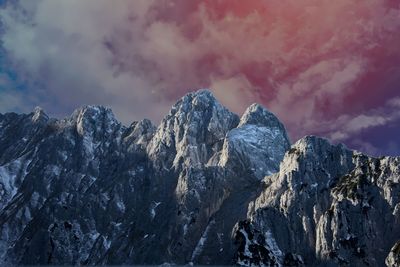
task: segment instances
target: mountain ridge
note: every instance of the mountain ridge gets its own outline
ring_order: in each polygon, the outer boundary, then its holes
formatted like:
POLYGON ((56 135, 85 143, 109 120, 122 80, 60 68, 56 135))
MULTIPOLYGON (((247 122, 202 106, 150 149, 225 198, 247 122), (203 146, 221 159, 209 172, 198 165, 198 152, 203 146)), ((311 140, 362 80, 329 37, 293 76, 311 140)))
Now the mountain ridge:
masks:
POLYGON ((397 243, 400 237, 388 234, 385 229, 400 233, 399 157, 372 158, 348 149, 343 145, 332 145, 325 139, 308 135, 291 145, 285 127, 274 114, 258 104, 250 105, 241 117, 222 106, 208 90, 200 90, 186 95, 175 104, 157 127, 145 119, 125 126, 118 122, 109 108, 90 105, 78 109, 69 117, 60 120, 51 118, 39 107, 29 114, 0 113, 0 259, 2 263, 31 264, 69 264, 92 265, 115 264, 196 264, 260 266, 380 266, 399 266, 397 243), (374 244, 378 244, 382 250, 374 250, 374 244))

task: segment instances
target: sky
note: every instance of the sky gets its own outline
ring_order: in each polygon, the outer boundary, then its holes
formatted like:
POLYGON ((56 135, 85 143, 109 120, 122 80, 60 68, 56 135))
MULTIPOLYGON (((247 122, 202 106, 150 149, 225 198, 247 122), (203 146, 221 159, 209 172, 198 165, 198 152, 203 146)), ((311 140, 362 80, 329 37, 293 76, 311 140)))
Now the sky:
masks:
POLYGON ((279 117, 285 125, 293 142, 305 135, 318 135, 372 155, 400 155, 400 1, 396 0, 207 0, 202 1, 192 0, 84 0, 0 0, 0 112, 30 112, 36 106, 42 106, 50 116, 63 117, 82 105, 99 104, 111 107, 119 120, 125 124, 148 117, 157 125, 176 100, 189 92, 202 88, 209 88, 222 103, 239 115, 253 102, 260 103, 279 117))

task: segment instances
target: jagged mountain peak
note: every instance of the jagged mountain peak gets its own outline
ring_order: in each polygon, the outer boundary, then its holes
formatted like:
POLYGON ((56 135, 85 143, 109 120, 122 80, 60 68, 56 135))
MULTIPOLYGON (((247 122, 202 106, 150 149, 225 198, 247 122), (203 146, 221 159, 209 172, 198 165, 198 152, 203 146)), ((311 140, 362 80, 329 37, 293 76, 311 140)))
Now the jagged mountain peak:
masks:
POLYGON ((276 116, 271 112, 261 105, 260 104, 254 103, 247 108, 243 114, 240 121, 239 126, 246 125, 244 124, 249 124, 267 127, 275 127, 283 129, 285 129, 284 126, 276 116))
POLYGON ((305 154, 310 153, 317 154, 317 155, 322 153, 327 150, 331 150, 332 148, 336 148, 341 149, 344 151, 349 151, 345 145, 341 143, 340 143, 336 145, 331 143, 328 139, 312 135, 308 135, 300 139, 295 143, 293 144, 292 149, 293 150, 297 150, 305 154))
POLYGON ((47 114, 45 112, 41 107, 38 106, 34 108, 32 115, 32 122, 37 123, 42 122, 40 123, 44 123, 47 122, 49 118, 47 114))
POLYGON ((299 148, 303 147, 312 146, 321 146, 321 145, 325 147, 329 146, 333 146, 332 145, 328 139, 321 137, 313 135, 307 135, 301 138, 295 143, 294 144, 295 147, 299 147, 299 148))
MULTIPOLYGON (((354 166, 352 162, 353 151, 347 149, 345 145, 341 144, 332 144, 327 139, 311 135, 302 138, 292 145, 290 149, 288 150, 280 164, 280 174, 283 178, 287 172, 297 172, 303 169, 313 175, 321 170, 324 173, 328 172, 336 174, 351 170, 354 166)), ((306 175, 302 175, 297 175, 293 181, 297 181, 294 183, 304 183, 310 176, 306 175)), ((325 178, 325 175, 320 176, 325 178)))
POLYGON ((186 104, 191 102, 194 104, 205 102, 206 103, 218 103, 218 101, 213 94, 209 89, 202 89, 188 93, 185 95, 179 100, 177 102, 173 107, 175 107, 186 104))
POLYGON ((285 128, 276 116, 270 112, 265 108, 258 104, 253 104, 246 109, 237 127, 228 132, 226 137, 219 164, 222 166, 228 166, 233 164, 232 168, 237 170, 238 173, 244 170, 248 172, 253 173, 254 177, 260 180, 264 177, 278 171, 279 165, 283 157, 290 146, 290 142, 285 128))
POLYGON ((166 164, 165 168, 170 168, 171 163, 175 168, 180 168, 183 161, 185 166, 201 166, 207 163, 210 158, 222 148, 223 141, 228 131, 237 126, 239 122, 239 117, 220 104, 210 91, 205 89, 190 93, 181 98, 172 108, 167 116, 163 119, 147 149, 151 157, 157 158, 163 162, 157 163, 162 165, 166 164))
POLYGON ((188 97, 197 98, 208 99, 213 101, 217 101, 217 100, 211 90, 206 88, 202 88, 204 89, 199 89, 192 92, 186 94, 183 98, 188 97))
POLYGON ((82 117, 91 117, 95 120, 96 116, 106 115, 112 118, 114 118, 114 115, 112 110, 111 109, 111 108, 100 105, 86 105, 79 108, 78 108, 73 112, 71 117, 74 118, 81 116, 82 117))
POLYGON ((284 127, 275 115, 260 105, 252 104, 240 118, 220 104, 208 89, 187 94, 179 100, 157 128, 148 120, 137 121, 125 128, 118 122, 109 108, 98 106, 86 106, 76 110, 71 116, 62 120, 48 119, 40 108, 27 115, 12 113, 0 115, 0 230, 0 263, 72 265, 140 264, 157 265, 164 263, 178 264, 228 265, 234 263, 250 266, 381 266, 389 253, 388 265, 398 262, 398 237, 392 234, 400 232, 400 206, 399 202, 400 158, 371 158, 314 136, 306 136, 291 146, 284 127))
POLYGON ((206 89, 200 89, 200 90, 189 93, 182 97, 171 109, 168 115, 164 119, 162 123, 167 120, 177 117, 181 123, 186 122, 185 117, 188 119, 192 118, 197 120, 196 116, 208 113, 214 109, 219 112, 231 112, 226 108, 218 101, 210 90, 206 89))
POLYGON ((111 133, 116 126, 120 126, 120 123, 116 119, 114 114, 110 108, 99 105, 87 105, 80 108, 76 109, 68 120, 74 125, 76 125, 77 132, 81 135, 85 135, 85 133, 90 133, 94 132, 105 131, 105 133, 111 133))
MULTIPOLYGON (((169 130, 177 130, 185 128, 186 130, 193 131, 197 131, 204 126, 207 126, 207 131, 212 134, 218 134, 220 139, 224 138, 227 126, 230 129, 237 126, 239 119, 237 115, 231 112, 216 99, 210 90, 206 89, 201 89, 187 94, 179 100, 177 102, 171 109, 167 116, 162 121, 158 128, 158 132, 164 132, 167 125, 168 126, 175 125, 174 129, 169 128, 169 130)), ((175 133, 178 134, 178 139, 180 139, 181 134, 175 133)))

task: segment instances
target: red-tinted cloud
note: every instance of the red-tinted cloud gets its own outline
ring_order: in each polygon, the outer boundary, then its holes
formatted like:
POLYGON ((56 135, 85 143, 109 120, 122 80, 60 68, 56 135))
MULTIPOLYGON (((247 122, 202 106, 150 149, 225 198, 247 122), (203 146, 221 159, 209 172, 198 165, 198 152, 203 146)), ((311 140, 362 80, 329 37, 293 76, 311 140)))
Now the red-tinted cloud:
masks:
MULTIPOLYGON (((306 134, 322 134, 338 141, 356 140, 360 133, 382 124, 366 124, 362 127, 350 126, 363 124, 365 117, 392 116, 394 107, 388 101, 399 95, 400 75, 400 34, 400 7, 398 1, 372 0, 361 1, 351 0, 295 0, 284 1, 272 0, 146 1, 71 0, 67 1, 40 0, 33 3, 24 1, 17 7, 7 6, 0 15, 6 27, 2 39, 5 48, 16 69, 30 80, 41 81, 43 102, 51 111, 62 113, 72 108, 90 102, 110 105, 125 122, 148 115, 157 121, 175 100, 190 90, 207 87, 211 88, 219 99, 237 113, 253 102, 260 102, 277 114, 287 125, 294 140, 306 134), (49 99, 57 101, 62 105, 51 105, 49 99)), ((384 124, 395 123, 396 119, 386 119, 384 124)))

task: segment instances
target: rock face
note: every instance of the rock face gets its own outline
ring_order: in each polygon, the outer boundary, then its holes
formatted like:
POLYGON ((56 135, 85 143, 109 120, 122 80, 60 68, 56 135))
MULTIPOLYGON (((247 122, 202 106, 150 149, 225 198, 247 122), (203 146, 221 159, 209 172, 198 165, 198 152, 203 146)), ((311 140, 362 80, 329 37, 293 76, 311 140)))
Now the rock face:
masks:
POLYGON ((399 267, 400 265, 400 241, 398 241, 393 247, 390 252, 387 258, 386 257, 386 262, 387 266, 399 267))
MULTIPOLYGON (((341 145, 335 146, 320 138, 309 136, 298 141, 286 154, 278 173, 265 178, 262 193, 249 205, 248 220, 236 226, 236 240, 240 244, 236 262, 246 265, 289 266, 383 266, 391 248, 398 239, 400 231, 399 194, 400 158, 387 158, 375 159, 348 150, 341 145)), ((386 262, 391 267, 396 260, 395 247, 386 262)))
POLYGON ((87 106, 77 110, 69 118, 58 120, 50 118, 38 107, 30 114, 0 113, 0 264, 75 264, 80 265, 131 264, 206 264, 221 265, 238 264, 248 266, 383 266, 399 266, 398 244, 400 229, 399 158, 374 159, 349 150, 342 146, 335 146, 320 138, 306 136, 291 147, 285 128, 274 115, 259 105, 251 105, 240 118, 219 104, 209 91, 202 90, 187 95, 177 102, 157 128, 148 119, 132 123, 128 128, 120 124, 109 109, 99 106, 87 106))
POLYGON ((290 145, 284 128, 275 116, 258 106, 251 107, 242 119, 219 104, 209 91, 203 90, 185 96, 175 104, 157 129, 147 120, 135 122, 129 127, 122 126, 114 117, 111 110, 102 107, 88 106, 75 111, 70 118, 62 120, 51 119, 39 108, 29 115, 5 114, 0 116, 0 256, 3 263, 36 264, 149 264, 175 263, 232 264, 236 248, 232 241, 231 233, 236 221, 246 219, 247 205, 255 196, 262 177, 278 170, 279 164, 290 145), (251 138, 247 131, 242 131, 247 127, 257 134, 257 138, 251 138), (257 148, 257 154, 249 153, 257 148), (240 164, 242 170, 235 169, 240 164))

